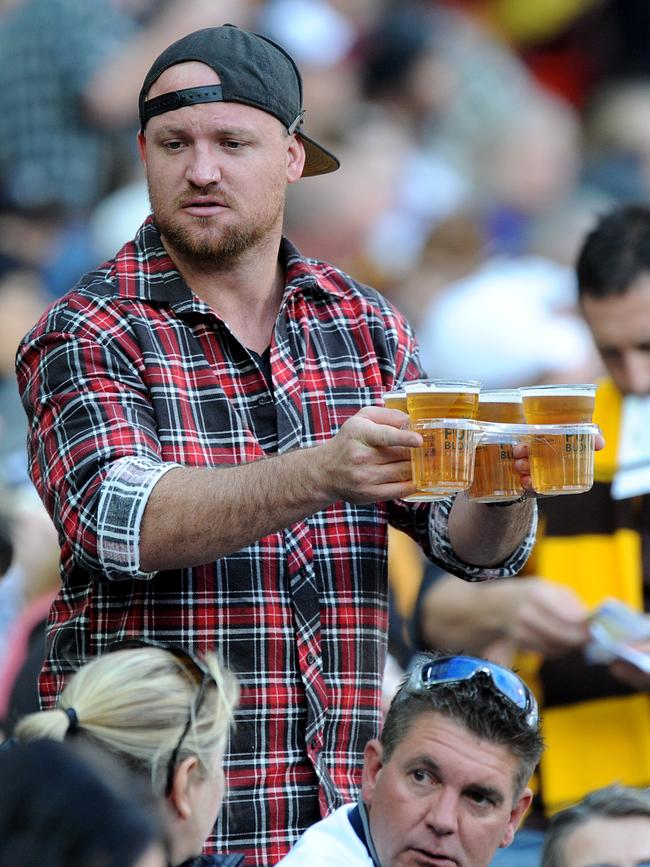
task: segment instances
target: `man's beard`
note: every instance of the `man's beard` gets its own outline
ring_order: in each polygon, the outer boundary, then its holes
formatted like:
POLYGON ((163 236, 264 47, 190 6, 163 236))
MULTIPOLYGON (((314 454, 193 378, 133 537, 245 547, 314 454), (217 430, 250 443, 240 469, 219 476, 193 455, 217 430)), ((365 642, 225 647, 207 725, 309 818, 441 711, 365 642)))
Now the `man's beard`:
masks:
MULTIPOLYGON (((193 217, 197 231, 190 226, 182 225, 173 215, 188 197, 180 197, 174 201, 171 209, 159 206, 149 184, 149 194, 154 224, 165 241, 181 257, 187 262, 198 268, 222 269, 235 263, 247 252, 264 240, 282 220, 284 197, 279 197, 276 206, 256 214, 256 219, 238 226, 224 226, 216 228, 211 217, 193 217), (202 233, 200 228, 213 226, 210 232, 202 233)), ((219 197, 223 202, 224 197, 221 193, 219 197)), ((228 205, 227 198, 224 203, 228 205)))

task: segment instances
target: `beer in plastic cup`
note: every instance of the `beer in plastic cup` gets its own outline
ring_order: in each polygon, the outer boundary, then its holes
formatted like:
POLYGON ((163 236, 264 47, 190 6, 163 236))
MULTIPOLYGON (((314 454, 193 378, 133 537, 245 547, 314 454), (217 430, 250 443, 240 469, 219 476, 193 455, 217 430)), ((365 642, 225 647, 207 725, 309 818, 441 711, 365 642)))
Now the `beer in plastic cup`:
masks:
POLYGON ((528 424, 583 424, 592 422, 595 400, 596 384, 550 384, 520 388, 525 419, 528 424))
POLYGON ((496 502, 517 499, 523 492, 520 475, 515 470, 513 448, 516 443, 523 441, 521 425, 524 421, 521 396, 518 389, 484 390, 479 395, 478 419, 481 424, 481 435, 476 447, 473 482, 468 492, 468 499, 479 502, 496 502))
MULTIPOLYGON (((402 389, 396 389, 396 390, 385 392, 382 397, 384 406, 390 409, 397 409, 407 414, 407 405, 406 392, 402 389)), ((417 491, 416 493, 402 498, 406 502, 427 502, 437 500, 442 498, 446 495, 440 494, 435 494, 425 491, 417 491)))
POLYGON ((496 389, 481 391, 479 395, 479 403, 477 419, 481 422, 487 422, 507 424, 523 424, 525 420, 523 411, 522 398, 519 389, 496 389))
POLYGON ((389 409, 395 409, 407 413, 407 404, 406 393, 404 389, 398 389, 386 392, 382 395, 383 405, 389 409))
POLYGON ((407 382, 403 385, 407 396, 407 407, 412 423, 442 418, 461 419, 476 419, 477 415, 480 387, 480 383, 476 381, 458 380, 429 379, 407 382))
POLYGON ((594 452, 595 438, 599 428, 593 424, 529 425, 528 445, 532 484, 537 493, 547 495, 573 494, 585 492, 592 487, 594 476, 594 452))
POLYGON ((473 477, 476 436, 479 429, 478 424, 472 420, 447 418, 439 420, 427 420, 412 422, 411 429, 419 433, 423 439, 423 447, 411 449, 413 481, 419 491, 424 491, 439 497, 449 496, 459 491, 469 488, 473 477))
POLYGON ((425 379, 404 383, 407 399, 407 407, 412 429, 417 431, 423 437, 424 443, 422 447, 411 450, 414 483, 418 489, 441 496, 446 496, 469 487, 472 479, 474 459, 476 424, 461 423, 476 419, 480 386, 478 381, 460 380, 425 379))

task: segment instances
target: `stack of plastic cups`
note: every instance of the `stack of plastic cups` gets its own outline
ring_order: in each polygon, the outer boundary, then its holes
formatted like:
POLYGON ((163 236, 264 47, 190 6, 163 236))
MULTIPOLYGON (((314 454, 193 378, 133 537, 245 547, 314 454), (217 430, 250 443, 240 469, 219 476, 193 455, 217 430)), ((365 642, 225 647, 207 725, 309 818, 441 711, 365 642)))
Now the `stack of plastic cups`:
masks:
POLYGON ((479 396, 478 418, 481 429, 480 437, 476 450, 473 482, 467 493, 469 499, 476 502, 487 503, 510 502, 519 498, 524 493, 520 475, 515 471, 513 449, 516 444, 525 440, 524 418, 521 395, 518 389, 482 390, 479 396))
POLYGON ((473 479, 475 449, 479 427, 475 420, 477 416, 480 386, 478 381, 429 379, 407 382, 404 386, 411 429, 416 431, 423 437, 423 447, 411 449, 413 481, 418 490, 427 494, 427 499, 439 499, 469 488, 473 479))
POLYGON ((532 483, 536 492, 543 495, 576 494, 589 490, 593 484, 594 458, 594 445, 598 427, 592 423, 596 386, 592 384, 554 384, 525 387, 520 389, 527 430, 532 483))
MULTIPOLYGON (((405 389, 399 389, 383 393, 383 403, 386 408, 399 410, 407 414, 407 401, 405 389)), ((404 497, 404 500, 410 502, 426 502, 440 499, 440 495, 418 490, 415 494, 404 497)))

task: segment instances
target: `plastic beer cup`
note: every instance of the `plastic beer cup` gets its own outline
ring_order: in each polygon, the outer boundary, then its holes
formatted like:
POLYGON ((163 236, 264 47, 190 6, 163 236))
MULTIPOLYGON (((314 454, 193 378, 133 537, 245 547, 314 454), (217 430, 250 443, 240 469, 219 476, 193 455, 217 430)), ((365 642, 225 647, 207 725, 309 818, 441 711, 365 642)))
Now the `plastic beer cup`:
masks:
POLYGON ((520 388, 525 419, 527 424, 583 424, 592 422, 595 402, 596 384, 549 384, 520 388))
POLYGON ((513 449, 516 443, 522 441, 522 425, 524 421, 521 396, 518 389, 484 390, 479 395, 478 419, 481 426, 481 433, 476 449, 473 482, 468 491, 468 498, 477 502, 497 502, 517 499, 523 492, 520 475, 515 471, 513 449))
MULTIPOLYGON (((391 409, 397 409, 407 414, 407 404, 406 393, 404 389, 396 389, 383 394, 382 399, 385 407, 391 409)), ((440 499, 445 495, 439 494, 435 494, 425 491, 417 491, 416 493, 403 498, 404 501, 411 502, 426 502, 440 499)))
POLYGON ((586 492, 593 484, 593 457, 596 428, 592 423, 597 385, 591 384, 548 384, 521 388, 523 407, 527 424, 532 426, 529 439, 529 454, 533 487, 538 493, 551 495, 586 492))
POLYGON ((414 483, 418 489, 440 496, 447 496, 470 487, 473 477, 477 427, 475 421, 478 409, 480 383, 476 381, 430 379, 406 383, 407 407, 412 429, 417 431, 423 438, 423 444, 421 448, 411 450, 414 483))
POLYGON ((407 410, 412 422, 427 421, 444 418, 461 419, 476 419, 478 410, 480 386, 480 382, 467 380, 424 379, 405 383, 404 387, 407 395, 407 410))
POLYGON ((532 484, 537 493, 547 495, 574 494, 585 492, 593 486, 594 472, 594 453, 595 437, 598 430, 597 425, 591 424, 566 425, 529 425, 528 442, 532 484))

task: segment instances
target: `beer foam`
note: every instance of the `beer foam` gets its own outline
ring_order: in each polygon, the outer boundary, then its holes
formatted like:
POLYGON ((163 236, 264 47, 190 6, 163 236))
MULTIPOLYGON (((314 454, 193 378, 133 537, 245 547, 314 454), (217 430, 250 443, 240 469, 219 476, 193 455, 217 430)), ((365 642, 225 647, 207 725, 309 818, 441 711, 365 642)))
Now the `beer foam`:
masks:
POLYGON ((521 403, 522 399, 521 395, 517 389, 506 389, 502 390, 495 390, 481 391, 479 394, 479 401, 482 403, 521 403))

